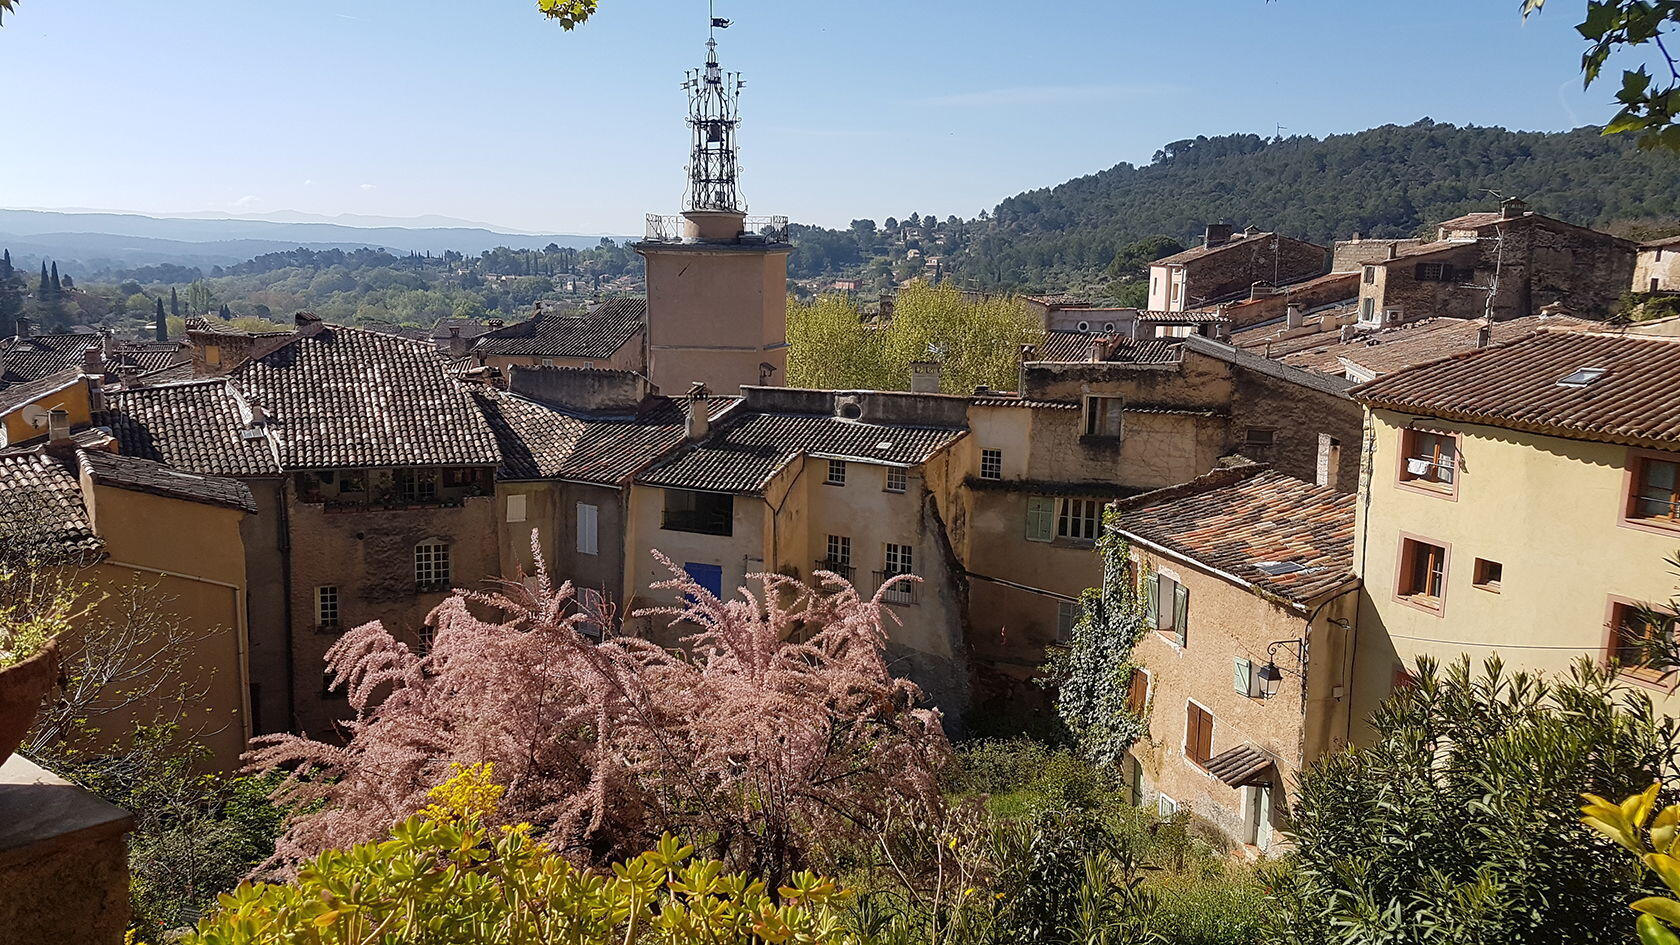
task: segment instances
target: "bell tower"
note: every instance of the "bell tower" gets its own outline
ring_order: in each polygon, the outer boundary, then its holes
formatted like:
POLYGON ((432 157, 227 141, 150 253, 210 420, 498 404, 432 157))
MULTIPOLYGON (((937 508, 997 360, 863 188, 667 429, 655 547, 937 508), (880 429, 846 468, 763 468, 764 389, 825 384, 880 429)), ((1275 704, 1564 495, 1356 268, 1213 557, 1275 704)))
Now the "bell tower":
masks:
POLYGON ((664 392, 683 391, 697 381, 716 393, 735 393, 741 385, 786 384, 786 286, 789 246, 787 217, 749 217, 740 194, 737 134, 741 75, 720 70, 715 31, 729 27, 729 20, 712 17, 705 68, 690 71, 683 86, 688 95, 691 140, 684 208, 680 216, 648 215, 645 238, 633 247, 645 258, 648 296, 647 355, 649 379, 664 392))

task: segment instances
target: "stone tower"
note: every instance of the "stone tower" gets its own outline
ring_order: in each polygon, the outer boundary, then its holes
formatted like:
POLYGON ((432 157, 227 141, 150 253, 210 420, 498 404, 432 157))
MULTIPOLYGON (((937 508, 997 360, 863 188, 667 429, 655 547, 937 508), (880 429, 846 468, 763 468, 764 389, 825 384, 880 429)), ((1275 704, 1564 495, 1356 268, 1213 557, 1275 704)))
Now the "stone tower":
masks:
POLYGON ((698 381, 717 394, 734 394, 741 385, 786 384, 786 286, 789 246, 786 217, 748 218, 738 188, 737 133, 740 75, 719 70, 714 30, 728 26, 728 20, 714 18, 705 69, 691 71, 686 82, 692 140, 685 208, 680 217, 648 216, 646 238, 633 247, 645 258, 648 299, 647 342, 648 378, 666 394, 680 393, 698 381))

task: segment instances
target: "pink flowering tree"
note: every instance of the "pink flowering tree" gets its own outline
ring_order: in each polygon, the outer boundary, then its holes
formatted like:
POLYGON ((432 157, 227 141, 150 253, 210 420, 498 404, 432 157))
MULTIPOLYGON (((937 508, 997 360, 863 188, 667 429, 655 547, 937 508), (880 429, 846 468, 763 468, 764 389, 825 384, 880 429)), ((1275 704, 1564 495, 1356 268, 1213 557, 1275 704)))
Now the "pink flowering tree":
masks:
POLYGON ((496 818, 537 825, 551 844, 583 862, 601 862, 646 848, 668 830, 710 845, 713 855, 776 883, 815 858, 825 842, 872 829, 890 806, 941 804, 935 774, 951 751, 936 712, 922 708, 922 691, 887 672, 881 593, 867 599, 835 575, 821 575, 821 592, 781 575, 753 575, 760 587, 720 601, 657 553, 674 578, 657 585, 682 592, 685 606, 651 611, 693 629, 674 650, 637 638, 594 633, 612 621, 584 611, 569 582, 553 586, 537 553, 537 576, 527 584, 503 581, 494 592, 457 592, 431 613, 432 641, 427 653, 416 652, 375 621, 346 633, 328 653, 328 666, 357 714, 343 747, 286 734, 260 738, 250 756, 253 768, 288 772, 278 796, 298 811, 276 851, 277 867, 325 850, 375 839, 425 805, 427 790, 450 777, 453 765, 491 763, 505 790, 496 818))

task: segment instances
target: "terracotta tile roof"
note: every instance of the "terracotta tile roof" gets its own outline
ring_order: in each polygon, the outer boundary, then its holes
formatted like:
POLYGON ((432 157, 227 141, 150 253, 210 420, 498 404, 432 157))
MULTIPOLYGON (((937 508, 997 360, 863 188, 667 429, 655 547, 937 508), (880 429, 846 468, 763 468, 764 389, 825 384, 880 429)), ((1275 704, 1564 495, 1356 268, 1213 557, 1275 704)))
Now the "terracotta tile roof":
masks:
POLYGON ((756 413, 726 421, 703 441, 680 450, 637 478, 638 482, 654 486, 749 494, 761 490, 779 470, 801 455, 884 465, 913 466, 924 462, 965 434, 964 428, 926 427, 875 423, 808 414, 756 413))
POLYGON ((18 455, 0 456, 0 545, 13 554, 20 550, 29 555, 39 555, 54 559, 90 555, 102 551, 103 543, 95 534, 85 509, 80 484, 75 472, 55 458, 39 451, 18 455))
POLYGON ((1400 248, 1393 258, 1378 259, 1362 262, 1361 265, 1382 266, 1403 261, 1412 261, 1419 257, 1432 255, 1452 250, 1473 249, 1477 246, 1475 242, 1463 239, 1435 241, 1418 245, 1400 248))
MULTIPOLYGON (((635 415, 595 415, 567 412, 495 388, 476 387, 472 393, 497 437, 503 458, 498 473, 501 478, 519 480, 554 478, 617 485, 683 442, 684 407, 672 398, 660 398, 635 415)), ((709 398, 709 416, 715 419, 740 401, 738 397, 709 398)))
POLYGON ((1228 322, 1229 317, 1217 311, 1185 311, 1139 310, 1137 315, 1140 320, 1156 324, 1196 325, 1228 322))
POLYGON ((246 439, 242 434, 250 417, 249 408, 237 390, 226 379, 217 378, 106 392, 106 409, 95 417, 95 422, 110 428, 123 454, 153 460, 181 470, 224 476, 261 476, 282 472, 272 445, 265 439, 246 439))
MULTIPOLYGON (((1109 336, 1082 332, 1061 330, 1049 330, 1037 353, 1038 360, 1060 362, 1082 362, 1088 360, 1091 343, 1109 336)), ((1117 337, 1109 342, 1112 348, 1108 361, 1134 363, 1168 363, 1178 360, 1178 339, 1152 339, 1140 343, 1117 337)))
POLYGON ((184 364, 190 365, 191 359, 190 346, 181 342, 129 342, 118 345, 113 356, 106 361, 113 370, 122 369, 131 370, 136 373, 149 373, 184 364))
POLYGON ((1666 237, 1645 242, 1640 244, 1640 249, 1648 249, 1665 248, 1677 245, 1680 245, 1680 234, 1666 237))
POLYGON ((327 325, 300 334, 273 351, 240 365, 228 376, 247 400, 259 401, 272 415, 268 427, 276 441, 281 465, 288 469, 403 466, 496 465, 500 460, 494 435, 469 394, 451 376, 447 359, 428 343, 355 328, 327 325))
POLYGON ((1252 744, 1244 744, 1230 749, 1209 760, 1206 765, 1207 771, 1229 786, 1239 787, 1274 783, 1276 776, 1274 759, 1263 750, 1252 744))
POLYGON ((127 490, 143 492, 200 503, 223 506, 253 513, 257 511, 254 498, 248 486, 238 480, 182 471, 142 458, 97 451, 79 451, 77 460, 84 465, 94 481, 127 490))
MULTIPOLYGON (((1335 376, 1345 374, 1344 359, 1379 375, 1389 373, 1475 347, 1481 323, 1480 319, 1442 318, 1425 319, 1390 328, 1364 333, 1345 343, 1334 332, 1308 338, 1312 343, 1284 352, 1279 351, 1281 344, 1272 349, 1272 356, 1286 364, 1335 376)), ((1491 340, 1496 343, 1512 340, 1545 328, 1580 330, 1602 327, 1601 323, 1565 316, 1536 316, 1493 322, 1491 340)))
POLYGON ((1250 465, 1212 472, 1188 483, 1150 492, 1122 502, 1118 528, 1123 533, 1235 577, 1278 597, 1303 605, 1346 582, 1351 575, 1356 497, 1277 473, 1263 466, 1250 465))
POLYGON ((102 335, 90 332, 32 334, 26 338, 16 338, 0 355, 0 386, 35 380, 70 369, 80 369, 83 365, 83 353, 90 348, 100 347, 103 343, 102 335))
POLYGON ((602 359, 610 357, 643 327, 647 313, 646 298, 626 298, 605 301, 584 315, 574 315, 540 311, 525 321, 479 335, 473 350, 480 355, 526 356, 602 359))
POLYGON ((0 418, 28 404, 66 390, 74 386, 87 383, 78 370, 67 370, 32 381, 22 382, 0 389, 0 418))
POLYGON ((977 407, 1004 407, 1038 409, 1071 410, 1081 410, 1081 405, 1075 401, 1028 399, 1023 398, 1018 395, 1005 395, 1003 396, 975 396, 971 402, 977 407))
POLYGON ((1379 378, 1352 389, 1354 398, 1372 406, 1578 438, 1630 444, 1660 444, 1671 448, 1680 441, 1680 339, 1548 329, 1505 343, 1467 351, 1379 378), (1604 370, 1602 376, 1583 385, 1563 385, 1558 381, 1586 367, 1604 370))
POLYGON ((1504 217, 1500 211, 1485 211, 1468 213, 1442 222, 1436 225, 1441 228, 1460 230, 1477 229, 1499 222, 1504 217))
POLYGON ((1154 266, 1169 266, 1182 265, 1237 247, 1251 247, 1256 243, 1278 235, 1272 231, 1252 233, 1234 232, 1227 240, 1212 247, 1200 245, 1170 256, 1155 260, 1148 265, 1154 266))

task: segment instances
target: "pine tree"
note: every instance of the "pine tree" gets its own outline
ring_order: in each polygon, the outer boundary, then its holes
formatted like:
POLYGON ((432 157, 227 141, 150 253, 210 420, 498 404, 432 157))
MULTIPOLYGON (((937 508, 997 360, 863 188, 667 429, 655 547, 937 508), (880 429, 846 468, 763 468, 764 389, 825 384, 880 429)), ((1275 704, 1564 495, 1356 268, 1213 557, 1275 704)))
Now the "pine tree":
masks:
POLYGON ((156 304, 154 323, 155 340, 159 342, 166 342, 168 338, 167 322, 162 299, 160 297, 155 300, 156 304))

